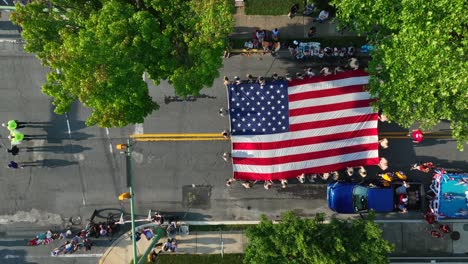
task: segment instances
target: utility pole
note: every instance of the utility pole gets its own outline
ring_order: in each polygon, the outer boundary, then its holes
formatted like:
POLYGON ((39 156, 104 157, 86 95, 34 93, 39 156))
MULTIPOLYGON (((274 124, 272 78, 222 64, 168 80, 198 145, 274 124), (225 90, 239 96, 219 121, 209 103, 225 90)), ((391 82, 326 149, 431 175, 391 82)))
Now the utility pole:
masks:
POLYGON ((3 10, 8 10, 12 11, 16 9, 15 8, 14 6, 4 6, 0 5, 0 11, 3 10))
POLYGON ((127 198, 131 199, 130 200, 131 226, 132 232, 132 237, 133 259, 133 263, 135 264, 138 262, 137 257, 136 237, 135 222, 134 199, 133 173, 132 164, 132 148, 131 139, 127 139, 127 144, 118 144, 117 147, 118 150, 123 150, 126 155, 127 182, 127 186, 129 189, 129 193, 128 197, 123 194, 120 196, 124 197, 121 199, 127 198))

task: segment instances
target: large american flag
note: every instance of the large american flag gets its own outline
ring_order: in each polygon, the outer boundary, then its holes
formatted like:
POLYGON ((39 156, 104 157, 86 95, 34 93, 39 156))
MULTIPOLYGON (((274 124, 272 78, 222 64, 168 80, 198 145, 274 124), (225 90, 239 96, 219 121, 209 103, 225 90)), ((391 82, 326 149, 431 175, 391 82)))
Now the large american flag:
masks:
POLYGON ((360 70, 340 73, 335 75, 315 77, 301 80, 267 82, 263 87, 256 83, 229 84, 228 89, 234 178, 248 180, 274 180, 292 178, 304 173, 323 173, 343 169, 349 166, 374 165, 379 163, 378 152, 378 134, 377 130, 378 116, 372 109, 370 94, 363 89, 368 83, 368 74, 360 70))

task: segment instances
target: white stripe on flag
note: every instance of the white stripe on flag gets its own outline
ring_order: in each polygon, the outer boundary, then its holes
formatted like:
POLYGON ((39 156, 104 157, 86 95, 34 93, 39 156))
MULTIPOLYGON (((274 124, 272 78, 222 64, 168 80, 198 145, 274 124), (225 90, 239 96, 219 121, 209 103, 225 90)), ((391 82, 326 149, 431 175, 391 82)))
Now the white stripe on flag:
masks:
POLYGON ((293 116, 289 118, 290 124, 296 124, 314 121, 318 121, 329 120, 340 118, 357 116, 366 115, 370 115, 376 112, 370 107, 360 107, 362 108, 357 108, 341 110, 329 112, 313 114, 305 115, 293 116))
POLYGON ((301 131, 281 133, 277 134, 261 135, 235 135, 231 136, 232 143, 269 142, 274 142, 295 139, 306 138, 326 135, 330 135, 343 132, 358 131, 358 130, 375 128, 377 125, 377 120, 372 120, 370 121, 362 122, 358 123, 346 124, 341 125, 315 129, 310 129, 301 131))
POLYGON ((305 92, 316 91, 321 90, 332 89, 342 87, 357 85, 361 85, 368 84, 369 80, 369 76, 365 76, 361 77, 354 77, 336 80, 320 82, 316 83, 310 83, 294 86, 288 87, 288 94, 295 94, 305 92))
POLYGON ((365 144, 375 143, 378 139, 377 135, 373 136, 367 136, 347 139, 330 142, 313 144, 299 146, 279 149, 269 150, 233 150, 232 157, 239 158, 264 158, 279 157, 291 155, 301 154, 321 151, 326 150, 337 149, 345 147, 354 146, 365 144))
POLYGON ((278 164, 279 165, 269 165, 265 166, 261 165, 249 165, 233 164, 233 168, 236 172, 259 173, 273 173, 304 169, 305 168, 312 168, 316 167, 329 165, 351 161, 356 160, 376 158, 378 157, 378 150, 368 150, 370 151, 357 152, 341 155, 311 160, 298 162, 278 164))
POLYGON ((289 102, 289 109, 297 109, 307 107, 325 105, 336 104, 340 103, 347 102, 370 99, 370 94, 367 92, 355 92, 357 93, 352 93, 332 96, 309 99, 297 101, 289 102))

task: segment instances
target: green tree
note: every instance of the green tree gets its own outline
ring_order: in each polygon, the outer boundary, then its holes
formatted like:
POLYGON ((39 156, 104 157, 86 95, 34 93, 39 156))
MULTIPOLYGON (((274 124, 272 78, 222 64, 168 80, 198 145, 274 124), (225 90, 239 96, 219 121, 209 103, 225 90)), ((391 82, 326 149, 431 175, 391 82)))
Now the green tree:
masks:
POLYGON ((298 217, 292 212, 288 212, 282 215, 282 221, 278 224, 274 224, 263 215, 260 224, 247 229, 248 245, 245 251, 244 264, 269 264, 273 263, 308 264, 313 263, 318 264, 325 263, 329 264, 344 263, 389 263, 387 255, 394 247, 381 237, 382 230, 373 222, 373 215, 370 216, 370 220, 342 220, 334 219, 329 223, 324 223, 323 215, 318 215, 312 219, 306 219, 298 217))
POLYGON ((204 86, 211 86, 222 64, 221 56, 226 44, 225 39, 233 27, 232 6, 228 0, 37 0, 25 6, 16 5, 16 10, 12 15, 12 21, 23 28, 22 36, 26 41, 25 50, 36 54, 43 64, 51 69, 41 90, 52 98, 56 113, 62 114, 69 110, 72 103, 78 100, 92 111, 86 123, 90 125, 97 124, 104 127, 124 126, 130 123, 141 123, 146 116, 160 107, 149 96, 147 84, 141 79, 144 72, 157 84, 162 80, 168 80, 173 86, 177 94, 182 96, 197 95, 204 86))
POLYGON ((380 0, 333 0, 332 2, 338 9, 337 16, 344 26, 350 27, 361 33, 366 33, 371 44, 375 45, 375 49, 371 54, 372 60, 367 67, 371 77, 369 87, 370 93, 380 99, 374 105, 383 110, 390 120, 408 128, 416 122, 420 122, 425 130, 444 120, 451 122, 452 134, 458 141, 458 148, 463 151, 463 145, 468 139, 468 76, 467 41, 464 37, 467 33, 468 21, 467 5, 465 0, 446 0, 432 1, 420 0, 402 1, 380 0))

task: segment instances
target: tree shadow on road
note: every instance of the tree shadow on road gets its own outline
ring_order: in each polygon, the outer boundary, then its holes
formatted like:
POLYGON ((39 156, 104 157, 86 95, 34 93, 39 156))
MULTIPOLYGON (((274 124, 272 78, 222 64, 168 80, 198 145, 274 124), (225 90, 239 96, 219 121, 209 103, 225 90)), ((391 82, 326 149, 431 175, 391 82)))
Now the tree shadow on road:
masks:
POLYGON ((167 104, 174 102, 191 102, 196 101, 199 99, 206 99, 204 98, 210 99, 214 99, 218 98, 216 96, 212 96, 205 94, 199 94, 201 95, 183 97, 179 96, 164 96, 164 103, 167 104))

